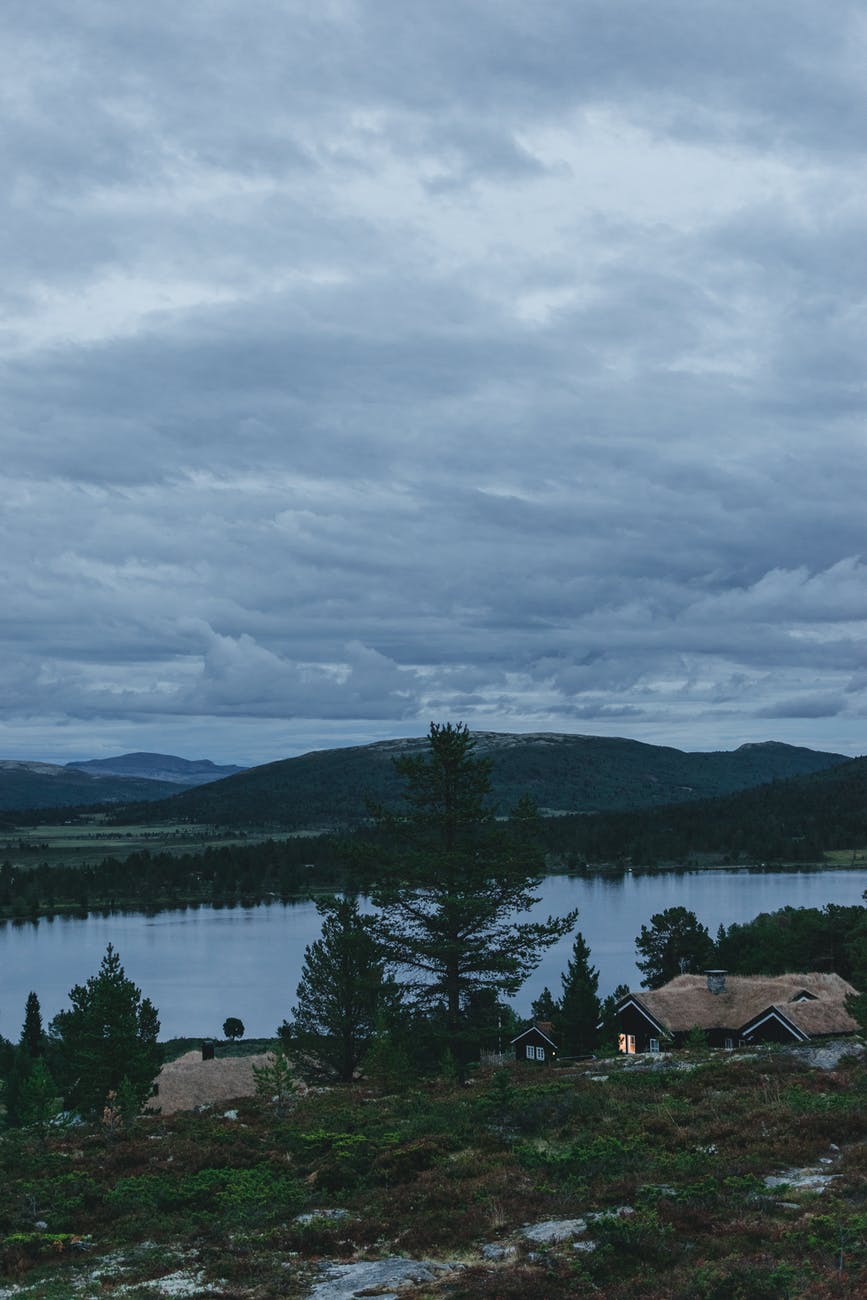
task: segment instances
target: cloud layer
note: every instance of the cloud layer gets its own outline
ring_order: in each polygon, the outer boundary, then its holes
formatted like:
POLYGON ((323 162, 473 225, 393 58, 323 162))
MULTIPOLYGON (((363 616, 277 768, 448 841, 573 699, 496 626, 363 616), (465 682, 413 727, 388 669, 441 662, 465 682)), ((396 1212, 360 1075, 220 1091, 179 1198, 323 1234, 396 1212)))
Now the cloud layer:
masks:
POLYGON ((479 0, 208 4, 9 3, 2 19, 3 221, 11 254, 0 290, 2 363, 0 754, 58 759, 144 747, 253 763, 322 745, 417 733, 435 716, 491 728, 580 730, 708 749, 769 737, 862 753, 866 708, 864 527, 865 150, 867 22, 860 4, 839 3, 834 22, 802 0, 732 10, 730 3, 479 0))

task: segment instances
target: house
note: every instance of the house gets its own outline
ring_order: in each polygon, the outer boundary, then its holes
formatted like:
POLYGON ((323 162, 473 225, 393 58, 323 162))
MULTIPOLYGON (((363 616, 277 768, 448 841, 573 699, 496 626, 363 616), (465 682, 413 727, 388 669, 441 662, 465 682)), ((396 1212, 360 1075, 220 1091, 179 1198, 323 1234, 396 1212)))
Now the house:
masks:
POLYGON ((553 1038, 553 1025, 548 1021, 536 1022, 511 1041, 515 1051, 516 1060, 547 1062, 556 1061, 558 1054, 558 1048, 553 1038))
POLYGON ((787 974, 775 976, 731 976, 724 970, 708 970, 704 975, 684 973, 657 989, 628 993, 617 1005, 620 1050, 628 1054, 659 1051, 682 1045, 692 1028, 704 1029, 709 1047, 729 1048, 760 1043, 803 1043, 818 1038, 852 1034, 859 1026, 846 1009, 846 998, 857 991, 838 975, 829 973, 787 974))

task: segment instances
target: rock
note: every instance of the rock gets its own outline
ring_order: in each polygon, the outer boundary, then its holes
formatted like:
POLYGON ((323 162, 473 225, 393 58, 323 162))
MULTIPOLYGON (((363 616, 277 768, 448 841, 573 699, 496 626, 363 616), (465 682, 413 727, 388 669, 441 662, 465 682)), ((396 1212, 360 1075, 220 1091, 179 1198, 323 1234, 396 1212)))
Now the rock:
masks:
POLYGON ((234 1108, 223 1113, 223 1118, 232 1121, 236 1121, 238 1117, 238 1111, 234 1108))
POLYGON ((45 1230, 49 1227, 46 1221, 40 1219, 34 1222, 34 1229, 39 1230, 45 1230))
POLYGON ((809 1191, 819 1193, 825 1192, 833 1181, 841 1176, 832 1174, 812 1168, 784 1170, 781 1174, 766 1176, 764 1180, 765 1186, 771 1189, 785 1186, 797 1191, 809 1191))
POLYGON ((824 1043, 820 1046, 807 1046, 790 1049, 790 1055, 810 1067, 825 1070, 835 1070, 843 1058, 848 1056, 858 1058, 864 1057, 865 1045, 847 1038, 824 1043))
POLYGON ((336 1222, 346 1220, 352 1217, 348 1210, 341 1208, 325 1208, 306 1212, 296 1216, 294 1223, 305 1225, 317 1221, 323 1221, 336 1222))
POLYGON ((494 1261, 505 1259, 515 1255, 515 1247, 511 1245, 505 1245, 494 1243, 490 1243, 483 1246, 480 1253, 483 1259, 494 1261))
POLYGON ((521 1230, 521 1235, 527 1240, 539 1244, 545 1244, 565 1241, 585 1233, 587 1228, 587 1220, 583 1218, 572 1219, 543 1221, 533 1225, 525 1225, 521 1230))
POLYGON ((446 1264, 432 1261, 421 1261, 398 1257, 391 1257, 377 1261, 363 1261, 341 1264, 330 1263, 323 1266, 327 1276, 309 1292, 309 1300, 351 1300, 362 1295, 377 1295, 380 1300, 388 1300, 396 1295, 395 1291, 382 1288, 400 1288, 407 1284, 432 1283, 444 1274, 463 1267, 455 1263, 446 1264))
POLYGON ((575 1251, 584 1252, 593 1252, 597 1247, 597 1242, 590 1240, 580 1240, 572 1243, 572 1246, 575 1251))

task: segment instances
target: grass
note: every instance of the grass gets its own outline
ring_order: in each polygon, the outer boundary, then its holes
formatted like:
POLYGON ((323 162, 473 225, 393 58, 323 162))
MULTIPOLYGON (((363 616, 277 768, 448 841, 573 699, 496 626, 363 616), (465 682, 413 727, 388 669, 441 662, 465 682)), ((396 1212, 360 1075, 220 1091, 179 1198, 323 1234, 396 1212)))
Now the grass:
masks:
POLYGON ((692 1072, 626 1069, 617 1060, 564 1070, 521 1068, 474 1075, 468 1086, 422 1081, 396 1095, 361 1086, 306 1093, 283 1120, 255 1098, 235 1103, 236 1121, 215 1111, 139 1120, 131 1131, 112 1140, 96 1126, 37 1135, 11 1131, 0 1142, 0 1267, 32 1296, 55 1296, 104 1294, 118 1281, 139 1285, 182 1267, 202 1277, 198 1293, 250 1298, 304 1295, 321 1259, 346 1260, 397 1254, 463 1262, 467 1267, 437 1287, 417 1288, 415 1297, 607 1296, 611 1300, 759 1300, 763 1297, 854 1297, 867 1294, 867 1070, 849 1061, 835 1072, 810 1071, 781 1051, 748 1059, 696 1058, 692 1072), (599 1218, 588 1227, 594 1250, 578 1252, 569 1244, 532 1247, 519 1236, 522 1224, 614 1210, 625 1204, 635 1213, 599 1218), (823 1196, 795 1191, 768 1193, 763 1175, 824 1158, 840 1176, 823 1196), (482 1259, 481 1246, 498 1241, 515 1249, 500 1262, 482 1259), (299 1213, 337 1208, 347 1216, 298 1222, 299 1213))
POLYGON ((0 861, 9 861, 15 866, 26 867, 44 863, 53 866, 83 865, 111 857, 121 860, 137 852, 168 853, 176 855, 196 852, 206 848, 248 846, 268 840, 284 840, 296 837, 294 833, 250 829, 234 831, 203 824, 182 823, 111 825, 101 813, 78 817, 74 825, 45 824, 20 828, 0 836, 0 861))

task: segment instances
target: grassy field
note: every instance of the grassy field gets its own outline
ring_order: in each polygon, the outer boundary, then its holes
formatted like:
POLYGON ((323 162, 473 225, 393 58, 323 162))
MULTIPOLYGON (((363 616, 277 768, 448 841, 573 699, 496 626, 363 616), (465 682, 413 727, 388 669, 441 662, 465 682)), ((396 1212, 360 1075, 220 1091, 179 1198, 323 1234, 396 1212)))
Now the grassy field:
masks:
POLYGON ((50 1300, 120 1294, 152 1297, 169 1294, 245 1300, 308 1296, 324 1265, 399 1256, 439 1261, 451 1269, 440 1281, 422 1283, 401 1294, 422 1299, 605 1297, 609 1300, 854 1300, 867 1294, 867 1069, 849 1058, 833 1070, 812 1069, 781 1050, 752 1055, 680 1056, 684 1069, 639 1068, 614 1059, 567 1070, 515 1066, 474 1075, 468 1087, 442 1081, 366 1084, 299 1094, 284 1116, 260 1099, 230 1100, 205 1112, 138 1120, 128 1132, 110 1132, 101 1126, 6 1133, 0 1144, 0 1296, 50 1300), (527 1239, 526 1224, 583 1219, 565 1240, 540 1243, 527 1239), (822 1192, 798 1186, 795 1170, 810 1166, 825 1178, 822 1192), (768 1175, 781 1176, 786 1185, 769 1186, 768 1175))
POLYGON ((267 840, 284 840, 297 837, 297 833, 252 830, 236 831, 222 827, 186 823, 111 825, 102 815, 94 814, 82 818, 74 824, 60 825, 48 824, 25 828, 0 836, 0 861, 7 861, 19 868, 45 862, 51 865, 71 865, 97 862, 108 857, 123 859, 136 852, 169 853, 177 855, 196 852, 207 847, 248 846, 267 840))

